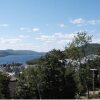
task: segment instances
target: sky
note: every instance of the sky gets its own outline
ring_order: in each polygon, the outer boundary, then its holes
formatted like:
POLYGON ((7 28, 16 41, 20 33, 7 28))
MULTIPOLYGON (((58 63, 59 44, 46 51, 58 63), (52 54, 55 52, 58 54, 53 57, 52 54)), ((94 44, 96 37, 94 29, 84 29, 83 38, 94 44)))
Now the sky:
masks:
POLYGON ((7 49, 22 50, 31 50, 41 52, 45 52, 49 51, 53 49, 58 49, 63 50, 72 39, 77 32, 86 31, 88 34, 93 36, 92 41, 94 43, 100 43, 100 0, 0 0, 0 49, 3 50, 7 49))

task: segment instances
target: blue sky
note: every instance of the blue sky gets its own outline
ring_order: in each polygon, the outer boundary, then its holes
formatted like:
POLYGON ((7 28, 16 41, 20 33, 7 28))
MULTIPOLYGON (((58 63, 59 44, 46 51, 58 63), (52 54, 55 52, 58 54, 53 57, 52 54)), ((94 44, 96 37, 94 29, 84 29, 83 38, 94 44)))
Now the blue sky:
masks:
POLYGON ((18 49, 25 50, 44 51, 48 51, 54 49, 64 49, 68 42, 70 42, 75 34, 79 31, 87 31, 89 35, 93 35, 93 42, 95 42, 100 43, 100 0, 0 0, 0 49, 18 49))

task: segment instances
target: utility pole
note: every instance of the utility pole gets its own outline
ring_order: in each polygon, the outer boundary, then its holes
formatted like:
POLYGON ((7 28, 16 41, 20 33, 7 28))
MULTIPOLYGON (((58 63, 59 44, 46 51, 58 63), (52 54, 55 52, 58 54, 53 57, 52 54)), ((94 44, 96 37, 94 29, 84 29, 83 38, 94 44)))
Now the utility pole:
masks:
POLYGON ((94 96, 94 75, 95 77, 94 71, 98 70, 96 69, 90 69, 93 73, 93 98, 94 96))

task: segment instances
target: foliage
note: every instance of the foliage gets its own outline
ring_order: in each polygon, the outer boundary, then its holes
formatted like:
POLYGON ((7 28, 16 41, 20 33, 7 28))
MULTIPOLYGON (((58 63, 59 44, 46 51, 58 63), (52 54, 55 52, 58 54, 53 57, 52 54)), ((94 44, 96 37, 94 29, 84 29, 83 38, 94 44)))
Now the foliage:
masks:
POLYGON ((70 47, 65 49, 66 57, 70 58, 68 59, 76 60, 80 57, 81 59, 82 55, 80 49, 74 46, 70 46, 70 47))
POLYGON ((77 35, 75 35, 72 41, 72 42, 69 43, 69 47, 66 47, 68 48, 64 50, 66 51, 68 56, 70 59, 78 61, 80 63, 76 66, 77 68, 75 75, 75 79, 77 84, 78 91, 77 89, 78 96, 79 95, 83 92, 85 92, 85 90, 89 90, 89 82, 90 84, 89 79, 90 81, 89 76, 89 69, 88 64, 85 64, 84 68, 83 65, 81 63, 81 59, 84 57, 86 57, 86 53, 85 48, 88 43, 91 42, 92 37, 86 34, 88 33, 85 32, 78 32, 77 35))
POLYGON ((16 94, 16 98, 20 98, 28 99, 26 98, 37 99, 42 98, 47 99, 51 99, 68 98, 75 98, 76 90, 76 86, 75 82, 73 73, 74 74, 72 70, 68 70, 60 61, 59 63, 59 58, 62 58, 63 53, 60 51, 53 50, 48 53, 41 59, 40 60, 38 66, 37 66, 30 68, 27 69, 19 75, 19 79, 17 85, 16 94))
POLYGON ((66 73, 67 69, 64 65, 60 63, 58 59, 59 59, 58 54, 55 53, 55 49, 54 51, 52 51, 46 55, 46 59, 45 57, 44 62, 42 66, 46 67, 44 69, 45 83, 44 81, 45 85, 43 86, 45 86, 43 90, 44 90, 43 94, 43 98, 50 99, 48 98, 52 99, 56 99, 61 98, 65 99, 66 97, 66 99, 69 98, 75 98, 76 86, 73 76, 73 72, 72 74, 70 70, 68 75, 68 73, 66 73))
MULTIPOLYGON (((88 53, 87 53, 89 49, 88 46, 91 41, 92 41, 92 37, 86 34, 88 33, 84 32, 78 32, 77 34, 69 45, 70 46, 66 47, 64 51, 56 50, 55 49, 49 52, 44 56, 43 56, 39 59, 31 60, 33 61, 28 62, 28 64, 31 64, 36 65, 23 71, 22 74, 19 75, 18 80, 16 92, 16 98, 31 99, 70 99, 74 99, 77 94, 80 96, 81 94, 87 92, 88 90, 88 97, 89 95, 89 90, 93 89, 92 88, 92 78, 93 80, 92 72, 89 70, 92 68, 97 68, 98 70, 98 72, 95 72, 95 86, 99 88, 99 82, 97 81, 97 77, 98 73, 100 73, 100 67, 99 69, 100 63, 100 58, 96 58, 95 60, 85 60, 85 63, 82 64, 81 61, 83 58, 84 56, 86 59, 88 53), (77 65, 73 65, 70 61, 70 63, 65 63, 64 60, 66 59, 70 59, 73 61, 77 61, 78 63, 77 65), (63 62, 58 61, 60 60, 63 60, 63 62)), ((98 51, 99 53, 99 48, 98 51)), ((77 98, 79 98, 78 96, 77 98)))
POLYGON ((91 43, 92 36, 87 35, 87 32, 78 32, 76 36, 74 36, 74 40, 73 38, 71 45, 73 45, 77 47, 80 47, 85 45, 89 43, 90 41, 91 43))
POLYGON ((8 85, 9 83, 9 79, 6 74, 5 74, 1 72, 0 73, 0 99, 6 99, 10 98, 9 93, 9 89, 8 85))
MULTIPOLYGON (((60 61, 60 59, 64 59, 65 57, 65 53, 62 51, 53 49, 53 50, 49 52, 49 56, 51 52, 51 56, 52 55, 59 59, 60 61)), ((27 60, 27 64, 29 64, 30 65, 43 63, 44 60, 48 54, 48 53, 44 56, 40 57, 40 58, 28 61, 27 60)))
POLYGON ((41 79, 41 74, 38 67, 34 68, 29 68, 25 70, 20 74, 19 75, 17 84, 16 93, 16 98, 23 99, 39 99, 40 98, 39 95, 39 89, 38 91, 39 87, 37 86, 39 86, 41 79))

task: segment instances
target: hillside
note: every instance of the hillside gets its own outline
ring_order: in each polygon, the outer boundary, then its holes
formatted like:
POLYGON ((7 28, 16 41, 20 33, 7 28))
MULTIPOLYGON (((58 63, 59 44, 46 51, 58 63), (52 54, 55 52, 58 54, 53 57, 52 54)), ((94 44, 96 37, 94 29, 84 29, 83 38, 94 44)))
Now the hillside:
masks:
MULTIPOLYGON (((19 63, 24 63, 28 61, 30 62, 34 62, 34 58, 36 61, 36 58, 38 58, 46 54, 43 52, 39 52, 28 50, 0 50, 0 64, 10 63, 14 62, 19 63)), ((80 48, 82 49, 84 47, 85 49, 86 55, 90 55, 93 54, 97 55, 100 54, 100 44, 94 43, 90 44, 88 44, 84 46, 80 48)))
POLYGON ((43 52, 39 52, 28 50, 11 50, 7 49, 9 50, 0 50, 0 57, 2 57, 12 55, 32 55, 35 54, 33 55, 41 54, 45 54, 43 52))
POLYGON ((37 52, 29 50, 0 50, 0 64, 6 64, 14 62, 17 63, 24 63, 29 60, 41 57, 42 56, 46 54, 43 52, 37 52))

